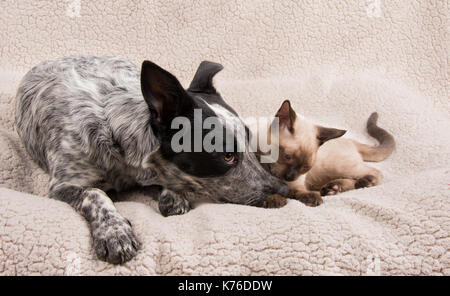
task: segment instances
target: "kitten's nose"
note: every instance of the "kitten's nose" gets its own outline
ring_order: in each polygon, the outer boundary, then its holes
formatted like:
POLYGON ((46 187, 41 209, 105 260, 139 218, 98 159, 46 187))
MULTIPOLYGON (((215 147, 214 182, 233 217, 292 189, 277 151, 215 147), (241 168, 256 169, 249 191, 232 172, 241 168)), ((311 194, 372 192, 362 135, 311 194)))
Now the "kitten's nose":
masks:
POLYGON ((287 172, 284 176, 284 179, 289 182, 290 182, 295 180, 297 176, 297 172, 290 170, 292 171, 287 172))

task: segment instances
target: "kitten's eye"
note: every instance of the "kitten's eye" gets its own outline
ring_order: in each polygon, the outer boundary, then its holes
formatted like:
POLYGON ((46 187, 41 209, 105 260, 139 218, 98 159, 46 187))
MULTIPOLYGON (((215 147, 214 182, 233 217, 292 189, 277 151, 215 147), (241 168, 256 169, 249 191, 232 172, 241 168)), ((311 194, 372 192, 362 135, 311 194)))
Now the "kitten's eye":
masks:
POLYGON ((229 163, 233 163, 235 160, 235 155, 234 157, 233 153, 227 152, 229 153, 225 153, 224 156, 224 160, 229 163))
POLYGON ((290 160, 291 158, 292 157, 288 154, 286 153, 285 152, 284 157, 286 160, 290 160))

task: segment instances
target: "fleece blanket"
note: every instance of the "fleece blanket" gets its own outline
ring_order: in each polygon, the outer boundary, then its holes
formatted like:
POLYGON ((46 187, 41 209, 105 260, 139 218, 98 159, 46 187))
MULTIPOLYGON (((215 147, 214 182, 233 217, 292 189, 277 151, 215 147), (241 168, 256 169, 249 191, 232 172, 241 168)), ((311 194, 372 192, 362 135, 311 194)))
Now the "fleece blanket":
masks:
POLYGON ((391 0, 297 1, 160 1, 10 0, 0 1, 0 275, 368 275, 450 275, 450 118, 448 51, 448 1, 395 1, 391 0), (115 205, 131 222, 144 247, 133 260, 121 266, 115 266, 96 260, 87 223, 67 204, 47 198, 48 177, 30 159, 22 146, 14 129, 14 100, 15 90, 23 74, 41 60, 82 53, 87 54, 121 56, 139 64, 145 59, 150 59, 175 74, 186 87, 201 60, 218 61, 226 67, 215 79, 216 87, 241 116, 272 116, 284 99, 290 99, 297 112, 320 124, 350 130, 346 136, 371 144, 376 144, 365 132, 365 121, 372 111, 380 114, 379 124, 395 136, 398 148, 388 160, 374 165, 385 174, 383 185, 324 198, 324 204, 312 209, 293 199, 280 209, 265 209, 239 205, 203 203, 185 215, 165 218, 161 216, 150 197, 153 193, 140 190, 121 193, 115 205))

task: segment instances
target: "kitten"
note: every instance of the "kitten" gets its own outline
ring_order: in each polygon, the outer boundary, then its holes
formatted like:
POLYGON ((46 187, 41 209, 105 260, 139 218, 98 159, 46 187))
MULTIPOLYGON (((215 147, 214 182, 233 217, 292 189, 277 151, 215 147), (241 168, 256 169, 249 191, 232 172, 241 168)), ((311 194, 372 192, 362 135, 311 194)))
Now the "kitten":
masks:
MULTIPOLYGON (((297 179, 302 175, 308 172, 314 165, 319 147, 326 142, 332 139, 342 136, 347 131, 315 125, 298 116, 291 107, 290 102, 285 100, 275 116, 279 119, 279 138, 271 136, 272 126, 268 131, 268 139, 271 144, 279 147, 278 159, 276 159, 271 163, 262 164, 269 172, 289 185, 290 191, 287 197, 299 200, 309 206, 319 206, 323 201, 319 193, 307 190, 297 179)), ((283 206, 287 201, 279 195, 272 195, 265 202, 265 207, 278 207, 283 206)), ((271 154, 259 152, 257 153, 266 155, 271 154)))
MULTIPOLYGON (((279 118, 279 156, 277 162, 265 165, 266 169, 272 174, 288 184, 291 190, 287 197, 297 199, 310 206, 320 205, 323 201, 321 196, 332 195, 354 189, 375 186, 381 183, 383 176, 379 170, 365 164, 364 161, 380 162, 390 156, 395 148, 395 141, 392 135, 377 125, 378 113, 372 113, 367 122, 367 129, 369 134, 379 141, 380 145, 375 147, 357 142, 353 140, 339 137, 344 135, 346 131, 332 128, 327 128, 315 125, 297 115, 291 106, 290 101, 285 100, 275 116, 279 118), (299 177, 306 173, 304 185, 299 177)), ((286 203, 280 195, 273 195, 266 202, 266 207, 278 207, 286 203)))

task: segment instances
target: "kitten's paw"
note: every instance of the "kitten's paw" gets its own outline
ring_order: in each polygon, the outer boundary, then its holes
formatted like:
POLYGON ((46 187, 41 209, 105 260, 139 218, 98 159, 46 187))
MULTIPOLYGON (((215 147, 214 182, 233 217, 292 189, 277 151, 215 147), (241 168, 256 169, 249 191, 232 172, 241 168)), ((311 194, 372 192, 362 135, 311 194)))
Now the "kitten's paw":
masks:
POLYGON ((355 189, 363 188, 367 187, 371 187, 376 185, 376 177, 375 177, 371 175, 367 175, 357 180, 355 184, 355 189))
POLYGON ((131 223, 126 219, 121 217, 111 217, 113 218, 101 222, 97 225, 93 226, 95 227, 92 232, 93 238, 93 246, 98 258, 113 264, 122 264, 130 260, 135 257, 140 247, 140 244, 131 227, 131 223))
POLYGON ((270 196, 264 201, 263 206, 265 208, 280 208, 287 204, 287 199, 284 197, 278 194, 275 194, 270 196))
POLYGON ((319 193, 315 192, 307 192, 295 191, 292 193, 290 193, 289 197, 300 201, 306 205, 308 206, 315 207, 321 205, 323 202, 323 200, 319 193))
POLYGON ((161 194, 159 198, 159 209, 161 213, 164 217, 175 215, 181 215, 186 213, 190 211, 191 207, 189 202, 178 194, 166 189, 164 189, 161 194))
POLYGON ((322 187, 320 191, 320 195, 323 196, 335 195, 341 192, 342 192, 342 187, 340 183, 332 181, 332 182, 327 183, 326 185, 322 187))

